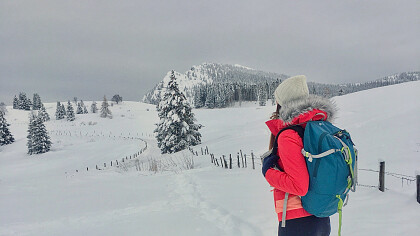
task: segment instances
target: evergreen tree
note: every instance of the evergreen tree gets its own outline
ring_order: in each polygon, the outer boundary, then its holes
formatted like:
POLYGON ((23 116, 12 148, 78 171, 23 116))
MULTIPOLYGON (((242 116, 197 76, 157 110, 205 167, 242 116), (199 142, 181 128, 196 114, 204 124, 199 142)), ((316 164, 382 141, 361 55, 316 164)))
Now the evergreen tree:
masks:
POLYGON ((69 99, 67 106, 67 120, 69 121, 73 121, 75 120, 75 116, 73 107, 70 102, 70 101, 69 99))
POLYGON ((16 95, 15 96, 13 102, 13 109, 19 109, 19 101, 16 95))
POLYGON ((83 114, 83 106, 82 101, 78 103, 77 104, 76 114, 83 114))
POLYGON ((33 101, 32 103, 31 99, 27 98, 27 102, 28 106, 25 110, 31 110, 32 105, 33 107, 33 101))
POLYGON ((65 118, 65 110, 62 109, 64 109, 63 105, 59 102, 57 102, 56 109, 56 114, 55 112, 56 120, 60 120, 65 118))
POLYGON ((42 102, 41 105, 41 106, 38 112, 38 116, 40 117, 43 122, 51 120, 50 119, 49 114, 47 112, 44 105, 43 104, 42 102))
POLYGON ((85 105, 83 107, 83 114, 88 114, 88 111, 85 105))
POLYGON ((30 102, 28 98, 27 98, 25 93, 21 92, 19 95, 19 109, 24 110, 30 110, 30 102))
POLYGON ((33 133, 35 129, 35 122, 36 116, 34 112, 32 112, 29 114, 29 118, 28 131, 27 140, 28 154, 32 155, 34 151, 33 150, 33 133))
POLYGON ((264 106, 266 105, 267 97, 267 92, 265 86, 259 86, 258 91, 258 96, 259 104, 260 106, 264 106))
POLYGON ((93 113, 97 113, 98 108, 97 110, 97 104, 94 100, 91 105, 91 112, 93 113))
POLYGON ((65 108, 64 104, 61 104, 61 111, 64 117, 67 116, 67 112, 65 108))
POLYGON ((119 95, 117 94, 113 96, 111 100, 112 101, 116 102, 118 104, 120 102, 122 102, 122 97, 119 95))
POLYGON ((206 107, 211 109, 215 107, 215 102, 216 98, 214 88, 213 90, 212 86, 208 86, 206 94, 207 94, 205 104, 206 107))
POLYGON ((32 110, 39 110, 41 108, 41 104, 42 104, 40 96, 36 93, 33 95, 33 99, 32 110))
POLYGON ((195 119, 190 106, 183 93, 179 91, 178 85, 173 70, 171 74, 171 79, 168 84, 164 96, 157 106, 158 115, 160 120, 155 131, 159 147, 162 153, 173 153, 198 144, 201 142, 201 135, 198 131, 201 127, 201 125, 194 124, 195 119))
POLYGON ((4 116, 5 116, 5 113, 1 111, 0 112, 0 146, 1 146, 13 143, 15 141, 13 137, 8 128, 8 126, 10 126, 7 122, 4 116))
POLYGON ((108 117, 108 118, 112 119, 112 114, 109 108, 109 105, 107 101, 106 96, 104 96, 104 100, 103 100, 101 108, 101 112, 100 117, 104 118, 108 117))
POLYGON ((43 122, 41 117, 37 116, 33 112, 30 114, 30 118, 28 130, 28 137, 27 135, 28 140, 27 144, 28 148, 28 154, 32 155, 33 154, 39 154, 48 152, 50 150, 51 144, 50 138, 43 122))

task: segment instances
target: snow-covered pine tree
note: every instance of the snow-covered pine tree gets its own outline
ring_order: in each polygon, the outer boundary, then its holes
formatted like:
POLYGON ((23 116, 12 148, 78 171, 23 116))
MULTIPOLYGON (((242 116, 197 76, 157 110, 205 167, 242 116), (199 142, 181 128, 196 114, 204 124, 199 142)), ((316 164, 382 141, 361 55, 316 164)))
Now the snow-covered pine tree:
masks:
POLYGON ((19 101, 16 95, 15 96, 13 100, 13 109, 19 109, 19 101))
POLYGON ((83 100, 80 101, 82 109, 82 113, 79 114, 87 114, 88 112, 84 103, 83 100))
POLYGON ((261 106, 265 106, 266 104, 267 98, 267 94, 266 87, 264 85, 260 85, 258 88, 258 95, 259 105, 261 106))
POLYGON ((97 113, 98 108, 97 110, 97 104, 94 100, 91 105, 91 112, 93 113, 97 113))
POLYGON ((50 119, 49 114, 47 112, 44 105, 43 104, 42 102, 41 105, 41 106, 38 112, 38 116, 40 117, 43 122, 51 120, 50 119))
POLYGON ((207 93, 206 91, 207 96, 206 97, 205 106, 210 109, 213 109, 215 106, 215 102, 216 98, 214 89, 210 84, 207 88, 207 93))
POLYGON ((83 114, 83 106, 82 102, 81 102, 77 103, 76 115, 77 114, 83 114))
POLYGON ((51 144, 50 138, 44 124, 43 125, 42 117, 38 116, 37 116, 33 113, 30 115, 30 119, 28 131, 28 137, 27 135, 28 140, 27 144, 28 148, 28 154, 32 155, 33 154, 39 154, 48 152, 50 150, 51 144))
POLYGON ((61 104, 61 111, 64 117, 67 116, 67 112, 65 108, 64 104, 61 104))
POLYGON ((41 108, 41 104, 42 104, 40 96, 36 93, 33 95, 33 99, 32 110, 39 110, 41 108))
POLYGON ((31 108, 33 105, 33 104, 32 100, 28 98, 27 101, 28 107, 24 110, 31 110, 31 108))
POLYGON ((19 95, 19 109, 24 110, 30 110, 30 102, 28 98, 26 97, 26 93, 21 92, 19 95))
POLYGON ((69 99, 67 106, 67 120, 69 121, 73 121, 75 120, 75 116, 73 107, 70 102, 70 101, 69 99))
POLYGON ((55 116, 56 116, 56 120, 60 120, 65 118, 65 110, 64 112, 63 107, 61 103, 59 102, 57 102, 55 116))
POLYGON ((106 96, 104 96, 104 99, 102 103, 100 117, 104 118, 108 117, 108 118, 112 119, 112 114, 109 108, 109 105, 107 101, 106 96))
POLYGON ((13 143, 15 141, 13 137, 8 128, 9 125, 6 120, 4 116, 5 116, 5 113, 1 111, 0 112, 0 146, 1 146, 13 143))
POLYGON ((194 124, 195 119, 190 106, 183 93, 179 91, 178 85, 173 70, 171 74, 171 79, 168 84, 164 96, 157 106, 158 115, 160 120, 155 131, 159 147, 162 153, 173 153, 198 144, 201 142, 201 135, 198 131, 201 127, 201 125, 194 124))
POLYGON ((36 116, 34 112, 31 112, 29 115, 29 119, 27 140, 28 154, 32 155, 34 151, 33 146, 33 134, 36 128, 36 126, 35 122, 36 116))
POLYGON ((117 94, 113 96, 111 100, 112 101, 116 102, 118 104, 120 102, 122 102, 122 97, 119 95, 117 94))

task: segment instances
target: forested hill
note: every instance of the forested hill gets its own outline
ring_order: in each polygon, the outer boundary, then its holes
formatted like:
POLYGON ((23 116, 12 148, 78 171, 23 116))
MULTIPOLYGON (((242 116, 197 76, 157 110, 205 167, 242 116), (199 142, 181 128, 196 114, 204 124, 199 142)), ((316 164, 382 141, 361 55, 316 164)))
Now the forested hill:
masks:
MULTIPOLYGON (((259 101, 259 105, 265 105, 267 100, 272 98, 273 91, 281 81, 287 78, 287 75, 260 71, 238 65, 231 65, 211 63, 205 63, 198 66, 194 66, 189 70, 183 74, 176 72, 175 73, 180 90, 184 93, 189 101, 197 108, 221 108, 231 106, 234 102, 249 101, 259 101)), ((406 72, 389 76, 369 82, 361 83, 333 84, 325 84, 308 82, 310 93, 328 97, 338 96, 363 90, 406 82, 419 80, 420 72, 406 72)), ((144 96, 143 101, 147 103, 156 104, 165 91, 165 87, 169 80, 170 71, 162 81, 144 96)))
MULTIPOLYGON (((281 81, 288 77, 287 75, 256 70, 239 65, 234 65, 211 63, 205 63, 197 66, 194 66, 183 74, 176 72, 175 73, 180 90, 191 100, 198 88, 205 87, 212 85, 226 84, 247 85, 254 85, 265 82, 281 81)), ((144 96, 143 101, 149 103, 156 104, 160 96, 164 90, 164 86, 169 82, 171 72, 169 71, 161 82, 160 82, 144 96)))

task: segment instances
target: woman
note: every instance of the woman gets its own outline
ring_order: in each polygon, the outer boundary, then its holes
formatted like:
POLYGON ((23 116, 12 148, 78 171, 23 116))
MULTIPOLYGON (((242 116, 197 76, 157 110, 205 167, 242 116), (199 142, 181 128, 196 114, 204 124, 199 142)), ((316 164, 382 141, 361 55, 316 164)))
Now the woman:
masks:
MULTIPOLYGON (((303 145, 302 139, 296 131, 291 129, 287 129, 280 134, 277 141, 278 146, 277 153, 278 159, 274 156, 270 156, 264 159, 263 164, 262 171, 267 181, 274 189, 275 210, 278 215, 279 223, 279 227, 278 236, 325 236, 329 235, 331 230, 329 217, 321 218, 316 217, 308 213, 302 206, 300 196, 304 196, 307 193, 309 185, 309 178, 305 160, 301 152, 303 145), (286 201, 287 205, 285 219, 286 227, 282 227, 283 206, 286 201), (285 200, 286 193, 288 193, 288 198, 285 200)), ((273 115, 266 123, 272 134, 271 136, 270 149, 272 148, 274 137, 284 128, 293 125, 299 125, 305 128, 306 122, 320 120, 331 120, 336 110, 335 105, 328 99, 313 95, 309 95, 309 91, 306 81, 306 77, 301 75, 289 78, 281 83, 277 88, 274 93, 278 109, 273 115)))

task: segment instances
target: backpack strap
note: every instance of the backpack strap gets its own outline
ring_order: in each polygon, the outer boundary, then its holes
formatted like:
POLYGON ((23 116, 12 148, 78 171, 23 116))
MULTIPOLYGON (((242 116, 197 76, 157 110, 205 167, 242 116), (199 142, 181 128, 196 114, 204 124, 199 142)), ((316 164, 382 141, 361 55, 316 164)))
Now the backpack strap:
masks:
MULTIPOLYGON (((284 128, 280 130, 276 136, 273 147, 272 152, 272 153, 277 154, 278 146, 278 138, 283 131, 291 129, 292 130, 296 131, 298 134, 302 139, 303 141, 304 133, 304 129, 302 126, 298 125, 293 125, 284 128)), ((286 227, 286 220, 287 204, 289 193, 286 192, 285 194, 285 198, 283 204, 282 220, 281 227, 286 227)))
POLYGON ((304 128, 302 126, 298 125, 291 125, 293 126, 288 126, 284 128, 279 131, 275 138, 273 147, 272 151, 274 151, 271 153, 277 154, 278 146, 278 138, 283 131, 291 129, 298 133, 298 134, 302 139, 303 141, 304 135, 304 128))

